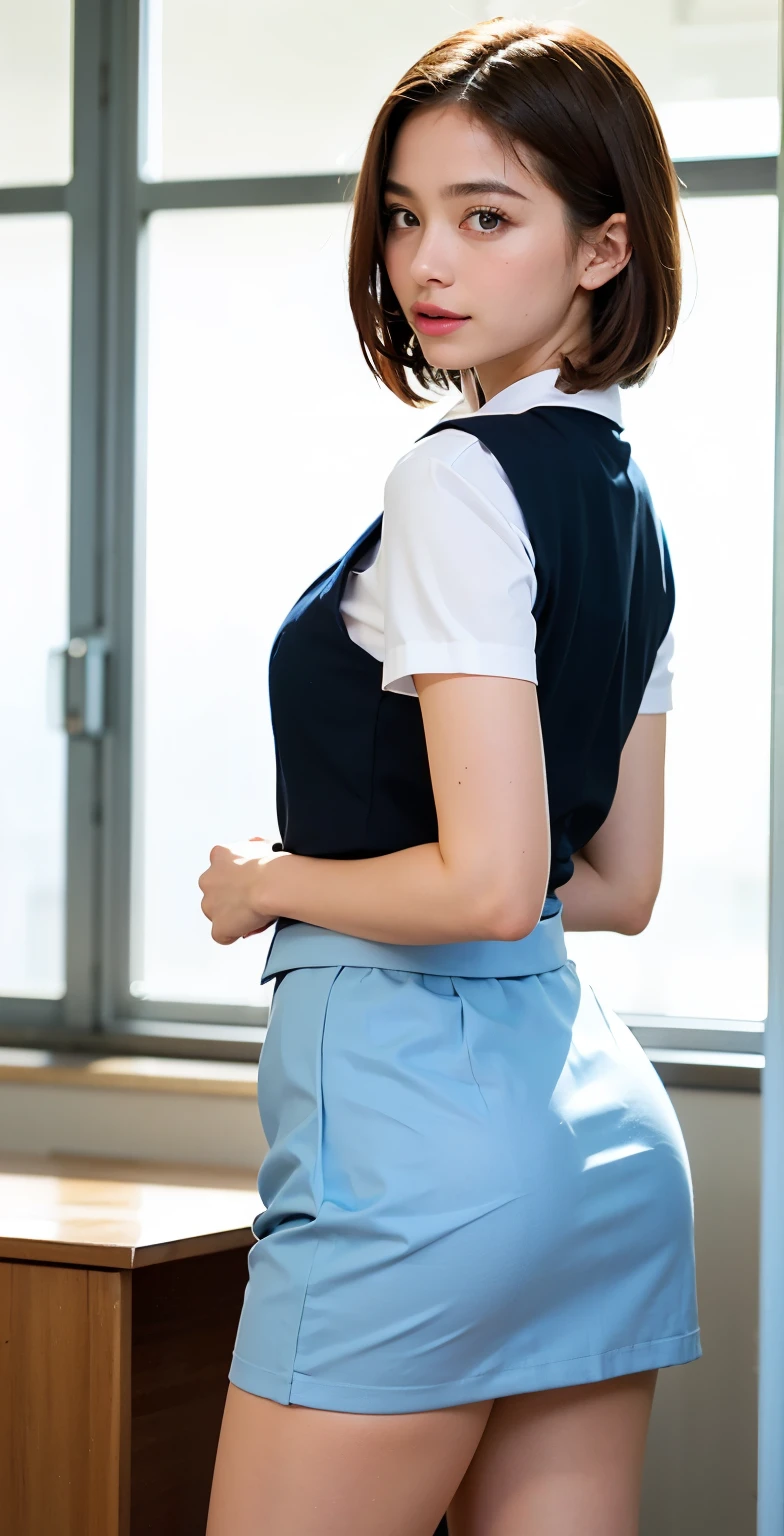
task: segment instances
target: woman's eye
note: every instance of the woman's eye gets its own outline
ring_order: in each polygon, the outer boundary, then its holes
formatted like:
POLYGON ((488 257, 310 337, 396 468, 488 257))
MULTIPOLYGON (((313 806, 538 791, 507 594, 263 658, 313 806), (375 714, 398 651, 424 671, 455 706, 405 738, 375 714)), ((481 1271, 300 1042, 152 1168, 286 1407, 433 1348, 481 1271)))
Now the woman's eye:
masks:
MULTIPOLYGON (((480 218, 489 219, 495 221, 492 227, 480 226, 480 233, 494 233, 500 224, 508 223, 506 216, 496 209, 487 207, 472 210, 464 219, 480 218)), ((411 219, 416 219, 411 210, 401 207, 386 207, 384 211, 384 220, 387 230, 391 227, 396 214, 410 215, 411 219)), ((410 225, 402 225, 396 227, 414 227, 410 225)))
MULTIPOLYGON (((498 210, 490 208, 480 208, 474 210, 466 217, 471 218, 477 217, 484 218, 489 218, 504 223, 508 222, 505 216, 498 210)), ((485 226, 482 232, 492 233, 499 226, 496 224, 493 228, 489 229, 485 226)))
POLYGON ((388 228, 390 226, 395 215, 399 213, 410 213, 410 210, 402 208, 390 207, 386 207, 384 213, 384 220, 388 228))

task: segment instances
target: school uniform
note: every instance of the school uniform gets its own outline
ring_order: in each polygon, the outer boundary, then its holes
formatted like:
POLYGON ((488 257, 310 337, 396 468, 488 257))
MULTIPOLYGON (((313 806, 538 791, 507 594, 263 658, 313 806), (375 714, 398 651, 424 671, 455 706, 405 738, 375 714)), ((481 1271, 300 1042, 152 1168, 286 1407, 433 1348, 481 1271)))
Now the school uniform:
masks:
POLYGON ((415 673, 462 672, 525 678, 537 684, 549 803, 552 866, 540 921, 523 940, 403 945, 378 942, 279 918, 261 980, 276 980, 258 1076, 258 1104, 269 1147, 257 1180, 261 1204, 229 1379, 243 1389, 278 1401, 352 1412, 408 1412, 601 1379, 699 1358, 691 1174, 681 1130, 666 1089, 632 1032, 580 977, 566 950, 558 890, 573 873, 572 857, 599 829, 613 802, 622 747, 638 713, 670 709, 675 589, 668 545, 645 482, 623 438, 619 389, 562 394, 552 368, 510 385, 477 410, 462 399, 397 462, 385 484, 383 512, 293 606, 274 639, 269 674, 280 830, 285 851, 329 858, 368 858, 438 839, 415 673))

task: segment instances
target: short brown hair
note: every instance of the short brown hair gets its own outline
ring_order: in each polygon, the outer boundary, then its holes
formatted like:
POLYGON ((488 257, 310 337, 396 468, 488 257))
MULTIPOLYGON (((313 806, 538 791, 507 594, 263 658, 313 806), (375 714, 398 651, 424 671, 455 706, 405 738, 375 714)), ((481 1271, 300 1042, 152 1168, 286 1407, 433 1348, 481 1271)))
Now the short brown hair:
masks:
POLYGON ((558 380, 566 392, 642 382, 672 337, 682 299, 677 177, 654 107, 636 75, 609 45, 573 24, 550 25, 498 18, 463 29, 436 45, 408 70, 386 99, 372 127, 355 190, 348 270, 349 299, 363 352, 371 372, 407 404, 431 403, 415 393, 405 375, 408 368, 421 386, 461 386, 460 372, 431 368, 396 301, 384 263, 383 191, 393 144, 402 123, 418 105, 459 102, 509 151, 519 141, 532 152, 532 169, 562 198, 572 239, 600 224, 614 212, 626 212, 632 255, 623 270, 593 293, 591 353, 578 367, 564 356, 558 380))

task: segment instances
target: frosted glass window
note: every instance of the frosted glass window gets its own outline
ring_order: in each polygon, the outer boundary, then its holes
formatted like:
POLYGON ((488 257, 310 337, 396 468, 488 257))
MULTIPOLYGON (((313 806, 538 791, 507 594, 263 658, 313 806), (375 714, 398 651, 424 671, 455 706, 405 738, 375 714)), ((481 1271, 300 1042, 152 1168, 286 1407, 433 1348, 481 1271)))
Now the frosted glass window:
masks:
MULTIPOLYGON (((390 464, 446 409, 450 395, 415 414, 374 384, 360 356, 343 291, 347 209, 333 206, 156 215, 152 222, 146 561, 145 660, 136 674, 141 750, 135 800, 134 991, 139 995, 257 1001, 266 934, 223 950, 211 941, 196 882, 214 841, 275 833, 274 764, 265 671, 274 633, 292 601, 378 513, 390 464)), ((774 198, 735 198, 686 204, 697 269, 687 249, 687 296, 679 333, 644 389, 624 393, 629 436, 667 527, 679 587, 675 706, 669 718, 666 869, 652 924, 637 936, 569 934, 569 950, 621 1011, 757 1020, 766 1014, 767 835, 769 754, 776 221, 774 198), (742 229, 753 267, 737 270, 722 257, 733 229, 742 229), (742 325, 727 329, 723 316, 742 314, 742 325)))
POLYGON ((70 0, 0 0, 0 186, 66 183, 72 174, 71 117, 71 91, 72 9, 70 0))
MULTIPOLYGON (((360 355, 345 297, 346 208, 321 207, 156 214, 151 227, 146 606, 138 618, 146 652, 137 669, 138 759, 135 790, 133 984, 135 995, 257 1002, 267 934, 224 949, 211 942, 196 883, 213 842, 277 833, 266 668, 274 632, 294 599, 381 511, 384 480, 396 458, 458 397, 454 391, 415 413, 374 384, 360 355)), ((696 200, 686 206, 697 271, 686 241, 687 291, 680 331, 644 389, 623 392, 629 437, 667 527, 677 582, 677 682, 668 731, 667 838, 663 884, 653 921, 642 936, 568 935, 569 950, 618 1010, 753 1020, 765 1015, 776 230, 775 199, 696 200), (747 263, 727 263, 724 255, 736 229, 743 229, 747 263)))
POLYGON ((777 67, 778 53, 778 0, 654 0, 646 5, 629 4, 627 0, 586 0, 557 12, 612 43, 640 77, 659 114, 672 156, 683 159, 778 154, 780 134, 777 67))
POLYGON ((144 649, 135 673, 139 753, 135 777, 132 979, 135 995, 261 1002, 259 979, 270 935, 260 935, 223 949, 211 940, 197 883, 214 842, 259 835, 276 838, 274 760, 267 699, 267 660, 277 626, 302 590, 379 514, 389 467, 458 395, 453 391, 420 412, 404 406, 373 381, 361 354, 345 294, 349 210, 337 204, 290 208, 158 213, 150 220, 149 403, 147 427, 146 600, 137 618, 144 649))
POLYGON ((662 887, 650 926, 638 936, 567 934, 568 952, 617 1010, 761 1022, 767 1013, 767 933, 777 229, 775 197, 697 199, 684 205, 697 265, 686 247, 688 290, 676 338, 643 388, 623 392, 628 439, 649 483, 670 544, 676 584, 674 709, 668 716, 665 859, 662 887), (741 230, 747 258, 741 264, 726 258, 741 230))
POLYGON ((64 991, 64 927, 66 736, 47 724, 48 649, 67 644, 70 317, 70 219, 63 214, 0 218, 0 508, 0 868, 0 993, 60 997, 64 991))
MULTIPOLYGON (((363 6, 356 0, 289 0, 285 6, 260 5, 257 0, 150 0, 146 41, 149 109, 141 165, 145 176, 164 179, 351 171, 359 167, 370 127, 382 100, 411 63, 440 39, 478 20, 520 12, 458 0, 397 0, 363 6)), ((672 154, 681 159, 777 153, 779 139, 776 0, 652 0, 647 6, 623 0, 575 0, 560 10, 541 5, 524 14, 547 21, 560 14, 615 45, 639 75, 660 112, 672 154)))

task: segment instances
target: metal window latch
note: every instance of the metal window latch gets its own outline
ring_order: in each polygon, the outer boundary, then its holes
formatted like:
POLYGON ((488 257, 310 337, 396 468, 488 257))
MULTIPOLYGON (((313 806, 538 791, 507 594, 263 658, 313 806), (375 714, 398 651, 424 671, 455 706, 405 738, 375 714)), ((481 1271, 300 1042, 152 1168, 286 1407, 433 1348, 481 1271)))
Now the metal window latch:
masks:
POLYGON ((49 651, 47 714, 49 723, 53 728, 63 729, 72 737, 101 738, 107 731, 108 670, 109 651, 106 635, 97 633, 72 638, 66 648, 49 651))

